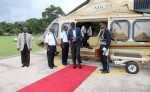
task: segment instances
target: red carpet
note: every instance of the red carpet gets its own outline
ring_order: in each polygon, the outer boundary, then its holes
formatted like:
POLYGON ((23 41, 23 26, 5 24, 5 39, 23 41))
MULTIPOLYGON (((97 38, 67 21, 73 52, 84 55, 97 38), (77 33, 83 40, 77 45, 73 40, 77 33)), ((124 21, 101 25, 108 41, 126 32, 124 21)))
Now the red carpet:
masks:
POLYGON ((79 87, 82 82, 96 69, 96 67, 90 66, 88 66, 84 65, 82 69, 73 69, 72 66, 69 66, 57 72, 42 79, 22 89, 17 92, 72 92, 78 87, 79 87))

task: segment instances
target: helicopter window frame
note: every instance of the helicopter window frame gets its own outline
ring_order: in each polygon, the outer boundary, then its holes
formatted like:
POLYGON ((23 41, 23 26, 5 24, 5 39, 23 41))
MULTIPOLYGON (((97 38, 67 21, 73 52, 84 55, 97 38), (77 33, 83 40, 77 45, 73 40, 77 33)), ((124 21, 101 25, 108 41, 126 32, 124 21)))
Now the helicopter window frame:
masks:
POLYGON ((117 22, 120 23, 118 22, 122 22, 127 23, 127 28, 128 26, 127 30, 128 28, 127 33, 127 39, 123 40, 119 39, 116 40, 118 41, 127 42, 130 38, 130 32, 131 34, 130 30, 131 26, 129 21, 127 20, 115 20, 110 24, 110 28, 111 34, 113 29, 113 24, 117 22))
POLYGON ((142 22, 149 22, 150 24, 150 19, 138 19, 134 21, 133 24, 133 35, 132 36, 134 41, 139 42, 150 42, 150 40, 148 41, 140 40, 136 40, 136 39, 135 36, 136 38, 135 32, 136 34, 135 25, 138 21, 139 23, 142 22))

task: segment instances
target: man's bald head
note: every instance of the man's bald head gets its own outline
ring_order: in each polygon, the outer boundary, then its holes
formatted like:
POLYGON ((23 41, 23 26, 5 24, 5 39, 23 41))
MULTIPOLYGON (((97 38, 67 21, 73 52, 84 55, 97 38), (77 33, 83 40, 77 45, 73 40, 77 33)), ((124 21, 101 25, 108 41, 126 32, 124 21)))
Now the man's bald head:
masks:
POLYGON ((100 28, 101 30, 105 30, 107 27, 107 23, 105 22, 101 22, 100 24, 100 28))
POLYGON ((28 32, 28 28, 27 27, 23 27, 23 31, 24 33, 28 32))

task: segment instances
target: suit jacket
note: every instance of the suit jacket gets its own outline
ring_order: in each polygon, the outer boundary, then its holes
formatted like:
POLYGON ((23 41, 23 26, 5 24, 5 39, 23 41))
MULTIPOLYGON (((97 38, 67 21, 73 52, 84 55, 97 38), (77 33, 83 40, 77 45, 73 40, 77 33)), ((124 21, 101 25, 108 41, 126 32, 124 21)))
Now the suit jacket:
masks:
MULTIPOLYGON (((24 37, 24 33, 20 33, 18 36, 17 44, 17 48, 21 49, 20 50, 21 52, 24 48, 25 42, 24 37)), ((26 33, 26 41, 28 49, 31 49, 32 47, 32 35, 28 33, 26 33)))
POLYGON ((109 48, 111 43, 112 38, 111 34, 109 30, 105 30, 103 34, 104 35, 100 35, 103 36, 102 42, 106 43, 105 46, 107 48, 109 48))
POLYGON ((68 33, 68 38, 71 43, 73 43, 73 30, 77 31, 76 32, 76 42, 81 45, 82 41, 82 36, 80 28, 77 27, 76 29, 71 29, 68 33))

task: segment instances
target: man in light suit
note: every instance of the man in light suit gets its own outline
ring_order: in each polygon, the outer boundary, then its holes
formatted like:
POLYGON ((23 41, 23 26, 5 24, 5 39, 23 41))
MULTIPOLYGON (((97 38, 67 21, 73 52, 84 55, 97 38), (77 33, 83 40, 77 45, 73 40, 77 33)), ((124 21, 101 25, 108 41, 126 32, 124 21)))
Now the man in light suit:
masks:
POLYGON ((22 52, 21 53, 21 55, 22 67, 29 67, 30 63, 30 52, 32 49, 32 35, 28 33, 28 30, 25 26, 23 29, 23 32, 18 35, 17 46, 18 51, 22 52))

